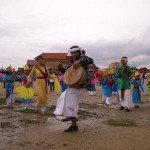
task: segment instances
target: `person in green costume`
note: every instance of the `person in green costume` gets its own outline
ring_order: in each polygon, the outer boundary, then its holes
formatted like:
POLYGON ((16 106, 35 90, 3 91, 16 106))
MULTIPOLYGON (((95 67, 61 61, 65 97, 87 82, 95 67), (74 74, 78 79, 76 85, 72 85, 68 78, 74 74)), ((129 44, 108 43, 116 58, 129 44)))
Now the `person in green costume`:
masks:
POLYGON ((148 73, 147 76, 147 82, 148 92, 148 96, 150 96, 150 73, 148 73))
POLYGON ((128 59, 127 57, 122 57, 121 60, 121 66, 116 69, 117 80, 118 86, 118 94, 120 109, 121 110, 125 109, 128 113, 129 112, 131 107, 135 107, 134 106, 132 102, 131 91, 130 81, 131 83, 131 79, 132 73, 133 75, 132 69, 131 67, 127 65, 128 59))

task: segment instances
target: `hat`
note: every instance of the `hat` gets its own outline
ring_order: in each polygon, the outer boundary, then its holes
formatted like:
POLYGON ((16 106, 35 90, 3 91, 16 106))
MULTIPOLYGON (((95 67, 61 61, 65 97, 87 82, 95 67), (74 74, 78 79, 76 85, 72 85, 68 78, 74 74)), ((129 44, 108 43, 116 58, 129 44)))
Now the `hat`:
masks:
POLYGON ((150 78, 150 73, 147 73, 147 77, 150 78))
POLYGON ((104 77, 108 75, 109 71, 109 69, 107 69, 103 71, 103 75, 104 77))
POLYGON ((140 74, 137 70, 134 75, 135 76, 140 76, 140 74))
POLYGON ((13 69, 11 65, 5 69, 7 70, 5 71, 12 71, 13 69))
POLYGON ((22 68, 25 70, 30 70, 28 64, 27 64, 22 68))

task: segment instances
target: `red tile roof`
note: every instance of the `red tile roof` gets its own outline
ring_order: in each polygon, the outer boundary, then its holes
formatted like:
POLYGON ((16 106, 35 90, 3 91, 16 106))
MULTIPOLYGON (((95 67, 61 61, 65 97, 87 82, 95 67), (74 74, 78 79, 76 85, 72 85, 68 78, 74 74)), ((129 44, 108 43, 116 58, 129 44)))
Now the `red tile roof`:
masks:
POLYGON ((37 65, 38 64, 36 60, 27 60, 27 64, 30 65, 37 65))
POLYGON ((114 62, 110 64, 109 65, 110 69, 112 67, 117 67, 121 65, 121 63, 119 62, 114 62))
POLYGON ((34 58, 36 59, 41 56, 43 59, 48 60, 68 60, 66 59, 67 53, 43 53, 38 56, 34 58))

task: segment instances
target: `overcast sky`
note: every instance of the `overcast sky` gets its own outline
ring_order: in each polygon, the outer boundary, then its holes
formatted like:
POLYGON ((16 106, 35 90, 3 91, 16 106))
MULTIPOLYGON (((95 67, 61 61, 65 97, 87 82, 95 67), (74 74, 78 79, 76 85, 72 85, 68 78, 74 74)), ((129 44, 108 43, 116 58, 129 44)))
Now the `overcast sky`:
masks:
POLYGON ((128 56, 130 65, 140 67, 146 66, 150 69, 150 0, 0 0, 0 67, 2 66, 6 67, 11 64, 14 68, 21 67, 26 63, 27 59, 31 59, 44 52, 67 52, 71 45, 78 45, 85 49, 88 55, 94 59, 96 64, 97 65, 102 68, 107 66, 114 61, 119 61, 122 56, 128 56))

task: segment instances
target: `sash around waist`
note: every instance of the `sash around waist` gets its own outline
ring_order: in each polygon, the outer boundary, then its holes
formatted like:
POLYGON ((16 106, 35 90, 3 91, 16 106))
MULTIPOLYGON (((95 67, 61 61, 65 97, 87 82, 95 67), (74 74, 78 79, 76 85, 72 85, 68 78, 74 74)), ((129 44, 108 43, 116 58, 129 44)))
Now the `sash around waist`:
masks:
POLYGON ((134 87, 134 89, 139 89, 139 87, 134 87))
POLYGON ((36 79, 46 79, 43 77, 37 76, 36 79))

